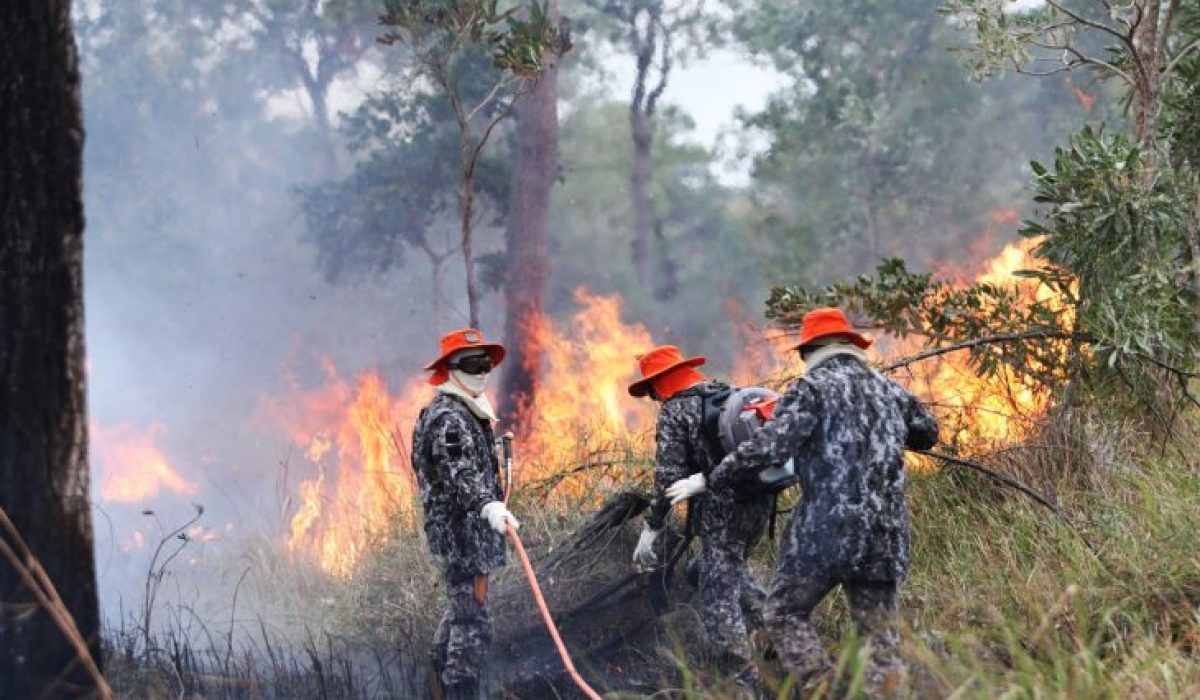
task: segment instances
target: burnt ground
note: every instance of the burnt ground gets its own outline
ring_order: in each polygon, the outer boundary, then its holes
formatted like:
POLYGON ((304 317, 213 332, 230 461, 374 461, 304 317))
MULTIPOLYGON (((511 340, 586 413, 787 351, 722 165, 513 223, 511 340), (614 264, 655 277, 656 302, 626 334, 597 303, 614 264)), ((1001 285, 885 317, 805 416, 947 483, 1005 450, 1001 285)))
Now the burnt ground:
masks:
MULTIPOLYGON (((597 692, 625 697, 642 695, 679 684, 677 657, 694 658, 703 647, 703 631, 690 604, 696 589, 684 579, 687 557, 681 532, 669 529, 660 543, 671 556, 660 571, 640 575, 632 570, 631 557, 641 526, 639 515, 649 503, 641 493, 621 493, 609 500, 585 526, 552 551, 532 555, 545 598, 578 670, 597 692)), ((496 636, 490 660, 489 696, 525 700, 583 697, 567 676, 514 556, 504 576, 498 580, 492 597, 496 636)))

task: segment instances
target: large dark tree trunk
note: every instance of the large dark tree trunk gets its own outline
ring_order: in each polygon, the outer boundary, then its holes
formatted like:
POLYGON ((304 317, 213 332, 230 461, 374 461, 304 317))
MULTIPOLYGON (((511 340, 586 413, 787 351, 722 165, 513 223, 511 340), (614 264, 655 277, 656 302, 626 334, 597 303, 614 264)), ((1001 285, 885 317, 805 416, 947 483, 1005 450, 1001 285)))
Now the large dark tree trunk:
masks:
MULTIPOLYGON (((55 585, 97 660, 99 623, 89 507, 84 372, 81 167, 83 139, 78 74, 69 0, 9 0, 0 14, 0 235, 0 505, 6 510, 55 585)), ((95 688, 67 639, 44 610, 38 609, 8 562, 0 558, 0 698, 68 697, 94 693, 95 688)))
MULTIPOLYGON (((518 99, 515 106, 516 128, 516 147, 513 161, 509 207, 505 236, 507 258, 504 291, 507 312, 503 339, 509 353, 500 388, 502 420, 511 425, 521 402, 533 400, 542 355, 532 331, 540 321, 549 268, 547 255, 548 215, 552 187, 557 176, 559 132, 557 110, 558 62, 566 49, 569 35, 564 25, 559 48, 551 63, 538 78, 532 91, 518 99)), ((550 0, 547 8, 551 22, 559 23, 558 0, 550 0)))

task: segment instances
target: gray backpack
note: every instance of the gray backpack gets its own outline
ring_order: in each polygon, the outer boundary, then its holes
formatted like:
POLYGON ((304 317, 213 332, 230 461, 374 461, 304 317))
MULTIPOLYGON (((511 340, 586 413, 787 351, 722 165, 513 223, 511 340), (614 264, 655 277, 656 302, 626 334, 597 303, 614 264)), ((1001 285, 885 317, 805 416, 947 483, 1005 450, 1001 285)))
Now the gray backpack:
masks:
MULTIPOLYGON (((768 420, 780 395, 773 391, 760 387, 745 387, 736 389, 726 386, 722 386, 704 396, 704 427, 713 451, 714 458, 718 461, 734 450, 768 420)), ((756 481, 744 483, 738 487, 739 496, 746 498, 776 494, 798 482, 793 461, 790 457, 785 464, 771 467, 760 472, 756 481)))

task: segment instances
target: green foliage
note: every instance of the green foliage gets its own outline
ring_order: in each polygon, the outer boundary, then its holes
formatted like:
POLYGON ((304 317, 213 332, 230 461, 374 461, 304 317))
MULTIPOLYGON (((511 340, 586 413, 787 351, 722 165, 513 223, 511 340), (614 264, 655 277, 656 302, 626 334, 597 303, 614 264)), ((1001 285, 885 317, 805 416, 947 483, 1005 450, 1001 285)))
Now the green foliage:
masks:
POLYGON ((871 320, 881 328, 902 337, 911 334, 923 336, 931 347, 971 343, 974 339, 1004 337, 1008 342, 982 343, 966 347, 972 365, 980 375, 993 375, 1003 370, 1029 384, 1042 388, 1057 386, 1069 372, 1070 353, 1065 352, 1065 342, 1078 334, 1071 325, 1070 301, 1072 297, 1070 280, 1045 278, 1043 292, 1037 299, 1017 287, 983 283, 963 286, 907 270, 904 260, 894 258, 881 261, 874 276, 861 275, 853 282, 837 283, 815 290, 799 287, 775 287, 768 300, 768 318, 781 325, 796 326, 805 312, 820 306, 840 306, 871 320))
MULTIPOLYGON (((456 236, 446 235, 456 224, 461 173, 456 158, 460 140, 449 104, 438 95, 414 94, 402 89, 383 89, 344 117, 341 132, 357 160, 353 173, 342 179, 298 188, 299 203, 306 220, 306 232, 316 245, 319 265, 326 278, 337 283, 363 274, 382 273, 404 266, 407 248, 418 248, 427 256, 445 256, 456 236)), ((482 206, 493 215, 484 222, 496 223, 505 215, 509 178, 506 150, 483 154, 476 167, 474 183, 482 206)), ((459 88, 467 100, 480 101, 491 87, 486 81, 489 59, 479 51, 463 59, 477 68, 459 88)), ((483 110, 484 118, 496 118, 503 106, 493 103, 483 110)))
POLYGON ((743 117, 747 130, 768 144, 754 160, 754 192, 758 210, 755 232, 775 247, 770 271, 820 284, 867 271, 882 257, 901 255, 917 263, 961 259, 963 238, 978 238, 992 226, 987 214, 1018 202, 1026 154, 1049 151, 1056 134, 1068 134, 1081 111, 1060 84, 1000 82, 981 87, 971 82, 949 48, 966 40, 962 26, 936 13, 936 0, 760 0, 740 4, 735 21, 737 35, 753 54, 767 58, 791 83, 773 94, 763 110, 743 117))
POLYGON ((1086 127, 1072 142, 1070 148, 1057 149, 1053 170, 1034 162, 1035 200, 1046 208, 1043 220, 1030 223, 1021 234, 1041 238, 1034 252, 1046 260, 1046 265, 1033 273, 1042 280, 1070 280, 1079 287, 1073 303, 1080 326, 1094 339, 1091 348, 1100 363, 1113 367, 1137 362, 1139 358, 1154 357, 1186 370, 1197 363, 1198 300, 1189 282, 1187 243, 1184 238, 1188 202, 1180 197, 1169 172, 1165 170, 1146 187, 1140 183, 1144 164, 1140 150, 1122 134, 1104 135, 1086 127))
MULTIPOLYGON (((1046 74, 1080 68, 1103 69, 1103 55, 1116 56, 1121 52, 1111 36, 1105 37, 1103 31, 1093 34, 1093 30, 1107 21, 1118 27, 1134 21, 1139 11, 1134 3, 1108 5, 1107 9, 1096 2, 1041 3, 1017 9, 1007 0, 948 0, 938 11, 972 30, 970 47, 962 50, 966 64, 975 78, 983 78, 1009 68, 1039 74, 1046 74), (1105 47, 1090 46, 1098 41, 1107 42, 1105 47)), ((1110 67, 1124 62, 1119 57, 1112 60, 1110 67)))
POLYGON ((1191 2, 1176 15, 1163 53, 1134 53, 1132 7, 1115 6, 1111 13, 1056 1, 1017 11, 997 0, 961 0, 942 6, 944 20, 974 29, 970 68, 981 76, 1008 64, 1020 71, 1044 74, 1087 68, 1127 78, 1131 61, 1163 60, 1173 52, 1180 60, 1161 68, 1166 80, 1161 104, 1149 105, 1142 89, 1137 104, 1140 148, 1131 137, 1085 126, 1066 147, 1056 149, 1052 165, 1031 163, 1037 215, 1019 233, 1036 239, 1037 267, 1017 273, 1036 285, 1036 290, 990 284, 954 285, 910 272, 900 260, 886 260, 873 276, 815 291, 801 286, 776 289, 768 302, 768 315, 779 324, 795 324, 803 312, 817 305, 842 305, 861 313, 891 332, 924 334, 930 347, 964 346, 981 375, 1010 370, 1042 389, 1074 399, 1073 389, 1085 384, 1094 396, 1131 397, 1138 408, 1172 409, 1180 398, 1191 397, 1186 383, 1200 365, 1200 292, 1196 227, 1200 198, 1193 163, 1197 140, 1195 79, 1200 69, 1187 53, 1200 31, 1191 2), (1140 135, 1161 114, 1162 141, 1140 135), (1169 158, 1156 158, 1146 148, 1161 148, 1169 158), (1105 39, 1112 47, 1091 46, 1105 39))
POLYGON ((516 5, 500 10, 498 0, 392 0, 386 3, 386 12, 380 19, 381 25, 396 28, 379 39, 384 43, 402 42, 427 53, 428 61, 448 61, 467 44, 484 45, 489 49, 494 67, 522 78, 535 77, 544 67, 544 56, 557 43, 557 28, 549 20, 544 3, 531 2, 528 7, 528 17, 519 16, 520 6, 516 5))

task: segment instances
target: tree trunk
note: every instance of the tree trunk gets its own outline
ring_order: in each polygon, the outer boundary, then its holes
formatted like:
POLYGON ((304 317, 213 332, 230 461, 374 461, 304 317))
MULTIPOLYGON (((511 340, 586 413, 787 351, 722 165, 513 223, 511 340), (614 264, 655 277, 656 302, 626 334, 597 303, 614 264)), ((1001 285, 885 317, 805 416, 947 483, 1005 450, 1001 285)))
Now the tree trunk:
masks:
MULTIPOLYGON (((68 0, 12 0, 0 15, 0 272, 0 505, 6 510, 55 585, 95 658, 99 663, 99 625, 88 487, 82 284, 82 232, 81 168, 83 140, 77 60, 68 0)), ((95 693, 96 689, 67 640, 18 579, 12 567, 0 559, 0 698, 70 697, 95 693)))
POLYGON ((472 231, 474 211, 474 187, 473 176, 468 174, 464 181, 464 187, 461 217, 461 250, 464 262, 466 281, 469 321, 469 326, 480 330, 479 305, 480 294, 474 267, 472 231))
POLYGON ((631 106, 630 117, 632 139, 634 147, 631 181, 631 190, 634 219, 634 230, 631 245, 631 258, 638 283, 644 288, 649 286, 650 260, 650 244, 653 233, 654 221, 653 206, 649 190, 651 177, 653 126, 649 117, 635 101, 631 106))
POLYGON ((1143 17, 1135 32, 1134 43, 1139 59, 1134 67, 1134 93, 1135 135, 1146 161, 1147 170, 1152 168, 1156 155, 1154 146, 1159 97, 1161 86, 1159 43, 1161 0, 1140 0, 1139 7, 1143 17))
MULTIPOLYGON (((519 99, 515 105, 516 141, 510 188, 510 200, 505 232, 506 254, 504 293, 507 312, 503 339, 509 353, 500 387, 501 418, 511 426, 521 405, 534 399, 542 354, 534 333, 540 320, 549 269, 547 254, 548 218, 551 191, 558 172, 558 140, 557 89, 558 65, 567 42, 565 27, 561 27, 564 34, 559 49, 530 92, 519 99)), ((550 22, 559 23, 558 0, 550 0, 547 6, 550 22)))

